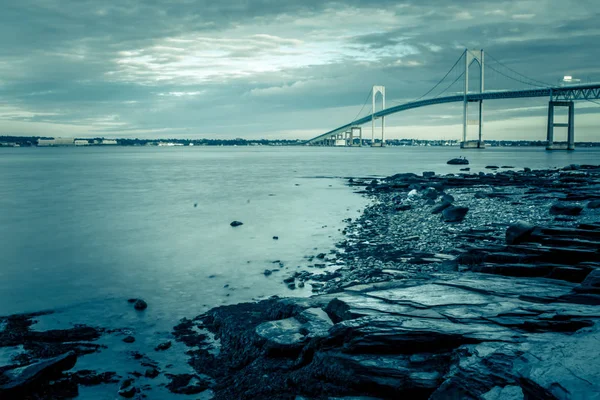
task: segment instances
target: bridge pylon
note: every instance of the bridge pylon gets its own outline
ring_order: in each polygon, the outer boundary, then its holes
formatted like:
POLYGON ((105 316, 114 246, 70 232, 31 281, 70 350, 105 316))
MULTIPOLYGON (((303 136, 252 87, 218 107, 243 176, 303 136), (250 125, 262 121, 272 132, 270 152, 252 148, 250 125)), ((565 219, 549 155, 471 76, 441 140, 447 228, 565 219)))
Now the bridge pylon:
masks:
POLYGON ((480 73, 479 92, 484 93, 484 50, 476 51, 465 49, 464 55, 465 59, 464 86, 463 115, 463 131, 462 140, 460 147, 465 149, 478 148, 480 149, 485 148, 482 135, 483 123, 483 99, 469 101, 468 97, 469 89, 469 68, 473 62, 476 62, 479 67, 480 73), (474 102, 478 103, 479 112, 477 120, 468 120, 468 108, 469 102, 474 102), (478 125, 478 141, 467 141, 467 137, 468 125, 478 125))
POLYGON ((382 110, 386 109, 385 108, 385 86, 374 85, 372 89, 372 111, 371 115, 372 129, 372 136, 371 147, 383 147, 385 142, 385 117, 381 115, 381 141, 380 145, 376 145, 375 140, 375 119, 374 115, 376 111, 375 110, 375 105, 377 94, 380 93, 382 98, 382 110))

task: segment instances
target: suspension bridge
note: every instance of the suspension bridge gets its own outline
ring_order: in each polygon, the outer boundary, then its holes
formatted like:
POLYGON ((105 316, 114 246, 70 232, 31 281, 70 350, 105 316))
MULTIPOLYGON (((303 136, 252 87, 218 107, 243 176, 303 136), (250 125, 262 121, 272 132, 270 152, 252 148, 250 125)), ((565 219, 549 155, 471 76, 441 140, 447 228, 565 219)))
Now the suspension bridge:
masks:
POLYGON ((463 102, 463 113, 462 118, 463 126, 462 139, 460 143, 461 148, 485 148, 483 137, 483 102, 487 100, 548 97, 547 150, 574 150, 575 140, 574 119, 575 115, 574 102, 584 100, 600 104, 594 100, 600 99, 600 83, 552 85, 526 76, 513 69, 481 50, 475 51, 466 49, 444 76, 429 90, 417 99, 387 108, 385 106, 385 86, 375 85, 369 93, 360 111, 351 122, 306 141, 306 145, 335 146, 361 146, 365 143, 362 136, 362 125, 371 122, 371 146, 385 146, 385 117, 397 113, 417 108, 441 104, 463 102), (527 89, 499 90, 484 90, 485 76, 491 72, 495 76, 527 86, 527 89), (469 92, 469 68, 475 64, 477 68, 478 87, 474 92, 469 92), (554 141, 554 127, 567 127, 567 143, 559 143, 554 141), (567 123, 557 123, 554 118, 556 106, 568 109, 567 123), (478 135, 477 140, 467 140, 468 125, 477 125, 478 135), (381 138, 375 138, 375 120, 381 120, 381 138), (369 99, 371 99, 371 112, 366 116, 359 118, 369 99), (476 106, 476 119, 469 119, 469 106, 473 102, 476 106), (376 112, 376 101, 379 95, 382 102, 381 110, 376 112), (484 56, 492 58, 486 67, 484 56), (457 85, 463 86, 459 90, 455 90, 457 85), (433 95, 439 88, 444 89, 433 95))

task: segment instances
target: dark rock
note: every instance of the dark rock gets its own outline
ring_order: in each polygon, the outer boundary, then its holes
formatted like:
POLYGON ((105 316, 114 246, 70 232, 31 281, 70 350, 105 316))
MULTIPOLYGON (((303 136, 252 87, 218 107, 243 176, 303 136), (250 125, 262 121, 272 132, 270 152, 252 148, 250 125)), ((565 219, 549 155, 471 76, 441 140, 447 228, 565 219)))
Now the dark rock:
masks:
POLYGON ((468 167, 464 168, 461 168, 460 171, 470 171, 470 168, 468 167))
POLYGON ((431 213, 433 214, 437 214, 440 213, 447 208, 452 206, 451 202, 443 201, 431 209, 431 213))
POLYGON ((454 197, 452 195, 445 193, 443 193, 441 199, 444 203, 445 202, 451 203, 455 201, 454 197))
POLYGON ((147 368, 144 374, 145 377, 153 379, 158 376, 160 372, 159 372, 157 368, 149 368, 148 370, 147 368))
POLYGON ((167 341, 162 343, 155 347, 155 351, 163 351, 168 349, 171 347, 172 343, 171 341, 167 341))
POLYGON ((591 271, 580 285, 574 288, 574 291, 579 293, 596 294, 600 294, 600 269, 595 269, 591 271))
POLYGON ((230 226, 235 227, 243 225, 243 223, 239 221, 232 221, 230 224, 230 226))
POLYGON ((438 196, 438 192, 435 188, 429 187, 423 191, 422 197, 425 199, 430 199, 435 200, 438 196))
POLYGON ((272 273, 272 271, 268 269, 265 269, 263 273, 266 276, 270 276, 272 273))
POLYGON ((494 170, 499 168, 498 166, 494 165, 489 165, 484 168, 489 169, 494 169, 494 170))
POLYGON ((290 277, 284 279, 283 282, 287 284, 290 283, 294 282, 295 281, 295 277, 294 276, 290 276, 290 277))
POLYGON ((452 206, 445 208, 442 212, 442 219, 446 222, 459 222, 463 220, 469 210, 469 207, 459 206, 452 206))
POLYGON ((532 171, 531 168, 528 167, 524 167, 523 172, 528 173, 532 171))
POLYGON ((508 228, 506 232, 506 243, 510 245, 514 245, 519 244, 526 241, 530 236, 531 232, 535 229, 535 226, 528 223, 524 221, 517 221, 508 228))
POLYGON ((575 216, 580 214, 583 209, 583 207, 576 205, 572 205, 561 203, 556 203, 551 206, 550 211, 549 211, 551 215, 562 215, 575 216))
POLYGON ((434 171, 424 171, 423 173, 423 177, 427 178, 436 176, 434 171))
POLYGON ((0 386, 0 398, 4 398, 4 395, 13 396, 17 396, 12 398, 19 398, 21 393, 33 391, 36 385, 58 378, 63 372, 74 367, 77 360, 77 355, 72 351, 67 353, 50 359, 40 361, 23 367, 7 370, 0 377, 5 381, 0 386))
POLYGON ((125 398, 133 398, 137 392, 137 388, 133 385, 133 379, 125 379, 120 386, 118 393, 121 396, 125 398))
POLYGON ((289 288, 287 289, 294 290, 296 289, 296 285, 293 281, 292 283, 288 283, 287 287, 289 288))
POLYGON ((145 301, 141 299, 137 299, 134 304, 134 308, 139 311, 145 310, 148 306, 146 302, 145 301))
POLYGON ((581 166, 577 164, 570 164, 570 165, 564 167, 562 170, 567 171, 573 170, 577 170, 581 169, 581 166))
POLYGON ((512 166, 501 166, 501 168, 505 169, 509 169, 510 168, 511 169, 516 167, 512 166))
POLYGON ((134 337, 130 335, 122 339, 123 342, 127 343, 131 343, 135 342, 135 337, 134 337))
POLYGON ((324 253, 319 253, 316 257, 319 259, 324 259, 326 256, 326 254, 324 253))
POLYGON ((411 209, 413 207, 409 204, 401 204, 395 207, 396 211, 406 211, 411 209))
POLYGON ((209 388, 210 384, 207 380, 203 379, 196 375, 188 374, 172 375, 174 374, 167 374, 167 376, 171 381, 166 386, 172 393, 189 395, 193 394, 197 394, 202 392, 209 388))
POLYGON ((277 236, 273 236, 272 238, 273 240, 277 240, 280 238, 277 236))
POLYGON ((590 201, 587 205, 587 208, 592 209, 596 209, 600 208, 600 200, 592 200, 594 201, 590 201))
POLYGON ((455 158, 448 161, 447 160, 447 164, 452 165, 468 165, 469 163, 467 159, 463 157, 458 157, 460 158, 455 158))

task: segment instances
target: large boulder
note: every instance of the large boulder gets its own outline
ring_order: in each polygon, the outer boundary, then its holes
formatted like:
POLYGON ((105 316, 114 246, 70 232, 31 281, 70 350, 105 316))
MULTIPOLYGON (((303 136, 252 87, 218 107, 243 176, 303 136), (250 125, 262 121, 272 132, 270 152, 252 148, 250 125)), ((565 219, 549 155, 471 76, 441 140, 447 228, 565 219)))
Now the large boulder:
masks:
POLYGON ((587 208, 592 209, 596 209, 600 208, 600 200, 592 200, 587 204, 587 208))
POLYGON ((442 212, 442 219, 446 222, 461 222, 465 217, 470 208, 461 206, 452 206, 445 208, 442 212))
POLYGON ((435 188, 431 187, 429 187, 423 191, 422 196, 424 199, 428 199, 435 200, 438 196, 438 192, 435 188))
POLYGON ((0 381, 6 382, 0 386, 0 398, 21 398, 18 393, 23 393, 35 390, 36 385, 55 379, 60 376, 63 371, 69 370, 75 366, 78 357, 74 351, 71 351, 62 355, 52 358, 40 361, 26 366, 6 371, 0 377, 0 381))
POLYGON ((549 211, 551 215, 562 215, 575 216, 580 214, 584 207, 578 205, 574 205, 561 203, 556 203, 551 206, 550 211, 549 211))
POLYGON ((535 228, 535 226, 524 221, 517 221, 517 222, 509 226, 506 232, 506 243, 509 245, 515 245, 527 241, 531 233, 535 228))

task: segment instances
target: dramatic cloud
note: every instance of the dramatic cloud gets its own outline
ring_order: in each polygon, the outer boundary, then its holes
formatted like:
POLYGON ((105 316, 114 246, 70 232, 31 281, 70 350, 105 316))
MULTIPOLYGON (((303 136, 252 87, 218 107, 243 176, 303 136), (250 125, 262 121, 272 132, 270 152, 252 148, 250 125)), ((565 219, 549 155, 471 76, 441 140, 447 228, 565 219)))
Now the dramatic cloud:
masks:
MULTIPOLYGON (((388 106, 418 98, 440 80, 466 47, 487 50, 486 90, 525 88, 529 87, 506 77, 507 67, 540 81, 555 84, 566 74, 585 81, 600 81, 596 50, 600 39, 599 10, 596 0, 570 1, 550 0, 497 2, 470 0, 450 2, 439 0, 405 1, 235 0, 215 1, 181 0, 3 0, 0 10, 0 134, 130 137, 196 137, 203 136, 308 138, 367 114, 370 103, 362 107, 373 84, 386 85, 388 106)), ((525 138, 543 138, 546 99, 487 102, 488 138, 501 138, 508 134, 525 138)), ((462 112, 458 104, 409 111, 387 118, 392 137, 458 138, 462 112)), ((587 102, 577 104, 577 140, 599 140, 600 105, 587 102)), ((462 81, 457 67, 431 95, 460 92, 462 81)))

